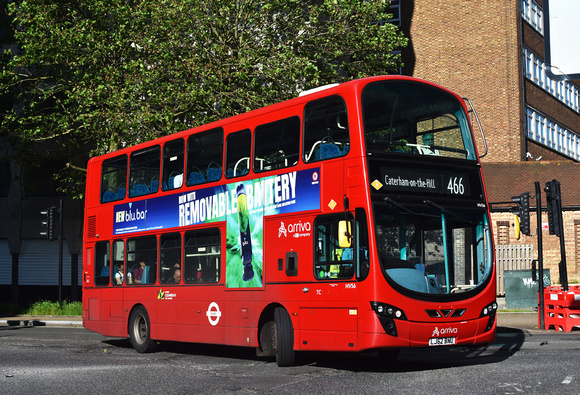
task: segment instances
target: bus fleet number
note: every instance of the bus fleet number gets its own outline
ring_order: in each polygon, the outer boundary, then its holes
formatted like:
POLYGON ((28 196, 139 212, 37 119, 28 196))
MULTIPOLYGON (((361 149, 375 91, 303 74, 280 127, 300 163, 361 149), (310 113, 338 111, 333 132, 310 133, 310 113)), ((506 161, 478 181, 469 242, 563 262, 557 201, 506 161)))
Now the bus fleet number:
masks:
POLYGON ((465 188, 463 184, 463 177, 450 177, 449 182, 447 188, 451 194, 462 195, 465 193, 465 188))

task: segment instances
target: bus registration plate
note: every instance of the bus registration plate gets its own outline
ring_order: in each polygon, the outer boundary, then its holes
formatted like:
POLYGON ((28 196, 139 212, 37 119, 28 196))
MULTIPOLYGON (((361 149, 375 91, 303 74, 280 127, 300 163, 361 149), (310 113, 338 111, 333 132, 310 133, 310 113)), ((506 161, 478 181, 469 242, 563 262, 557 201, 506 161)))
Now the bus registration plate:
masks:
POLYGON ((437 346, 448 345, 452 345, 456 344, 456 337, 440 337, 438 338, 430 338, 429 341, 429 346, 437 346))

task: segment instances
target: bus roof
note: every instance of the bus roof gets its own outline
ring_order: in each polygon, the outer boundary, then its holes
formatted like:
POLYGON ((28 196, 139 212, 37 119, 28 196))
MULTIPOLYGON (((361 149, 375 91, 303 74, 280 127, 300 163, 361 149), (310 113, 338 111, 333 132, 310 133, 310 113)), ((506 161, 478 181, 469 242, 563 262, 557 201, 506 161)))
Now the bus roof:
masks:
POLYGON ((188 135, 192 133, 199 132, 234 123, 257 117, 314 100, 349 90, 353 92, 359 91, 362 87, 371 82, 383 80, 403 80, 420 82, 435 86, 452 94, 459 99, 461 99, 458 95, 451 91, 434 83, 414 77, 398 75, 382 75, 357 79, 345 82, 320 86, 300 93, 298 97, 229 117, 188 129, 178 131, 172 134, 136 144, 111 152, 91 158, 88 162, 92 162, 98 158, 105 159, 110 156, 131 152, 136 149, 157 144, 161 144, 168 140, 172 140, 176 138, 176 134, 184 134, 188 135))

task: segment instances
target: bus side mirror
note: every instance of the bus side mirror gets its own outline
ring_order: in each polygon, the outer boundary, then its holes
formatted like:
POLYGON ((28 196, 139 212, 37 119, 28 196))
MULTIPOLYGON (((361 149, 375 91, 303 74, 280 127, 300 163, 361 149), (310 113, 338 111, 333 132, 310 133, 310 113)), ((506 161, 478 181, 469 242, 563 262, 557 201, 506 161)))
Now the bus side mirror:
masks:
POLYGON ((340 248, 350 248, 352 245, 352 238, 351 225, 350 221, 342 220, 338 222, 338 240, 340 248))

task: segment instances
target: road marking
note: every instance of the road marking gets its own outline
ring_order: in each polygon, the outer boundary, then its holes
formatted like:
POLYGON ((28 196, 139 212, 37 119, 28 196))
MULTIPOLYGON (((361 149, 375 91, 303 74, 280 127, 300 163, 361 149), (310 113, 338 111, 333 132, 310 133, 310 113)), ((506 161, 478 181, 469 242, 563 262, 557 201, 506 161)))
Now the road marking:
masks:
POLYGON ((573 378, 573 376, 567 376, 562 382, 562 384, 570 384, 572 382, 573 378))

